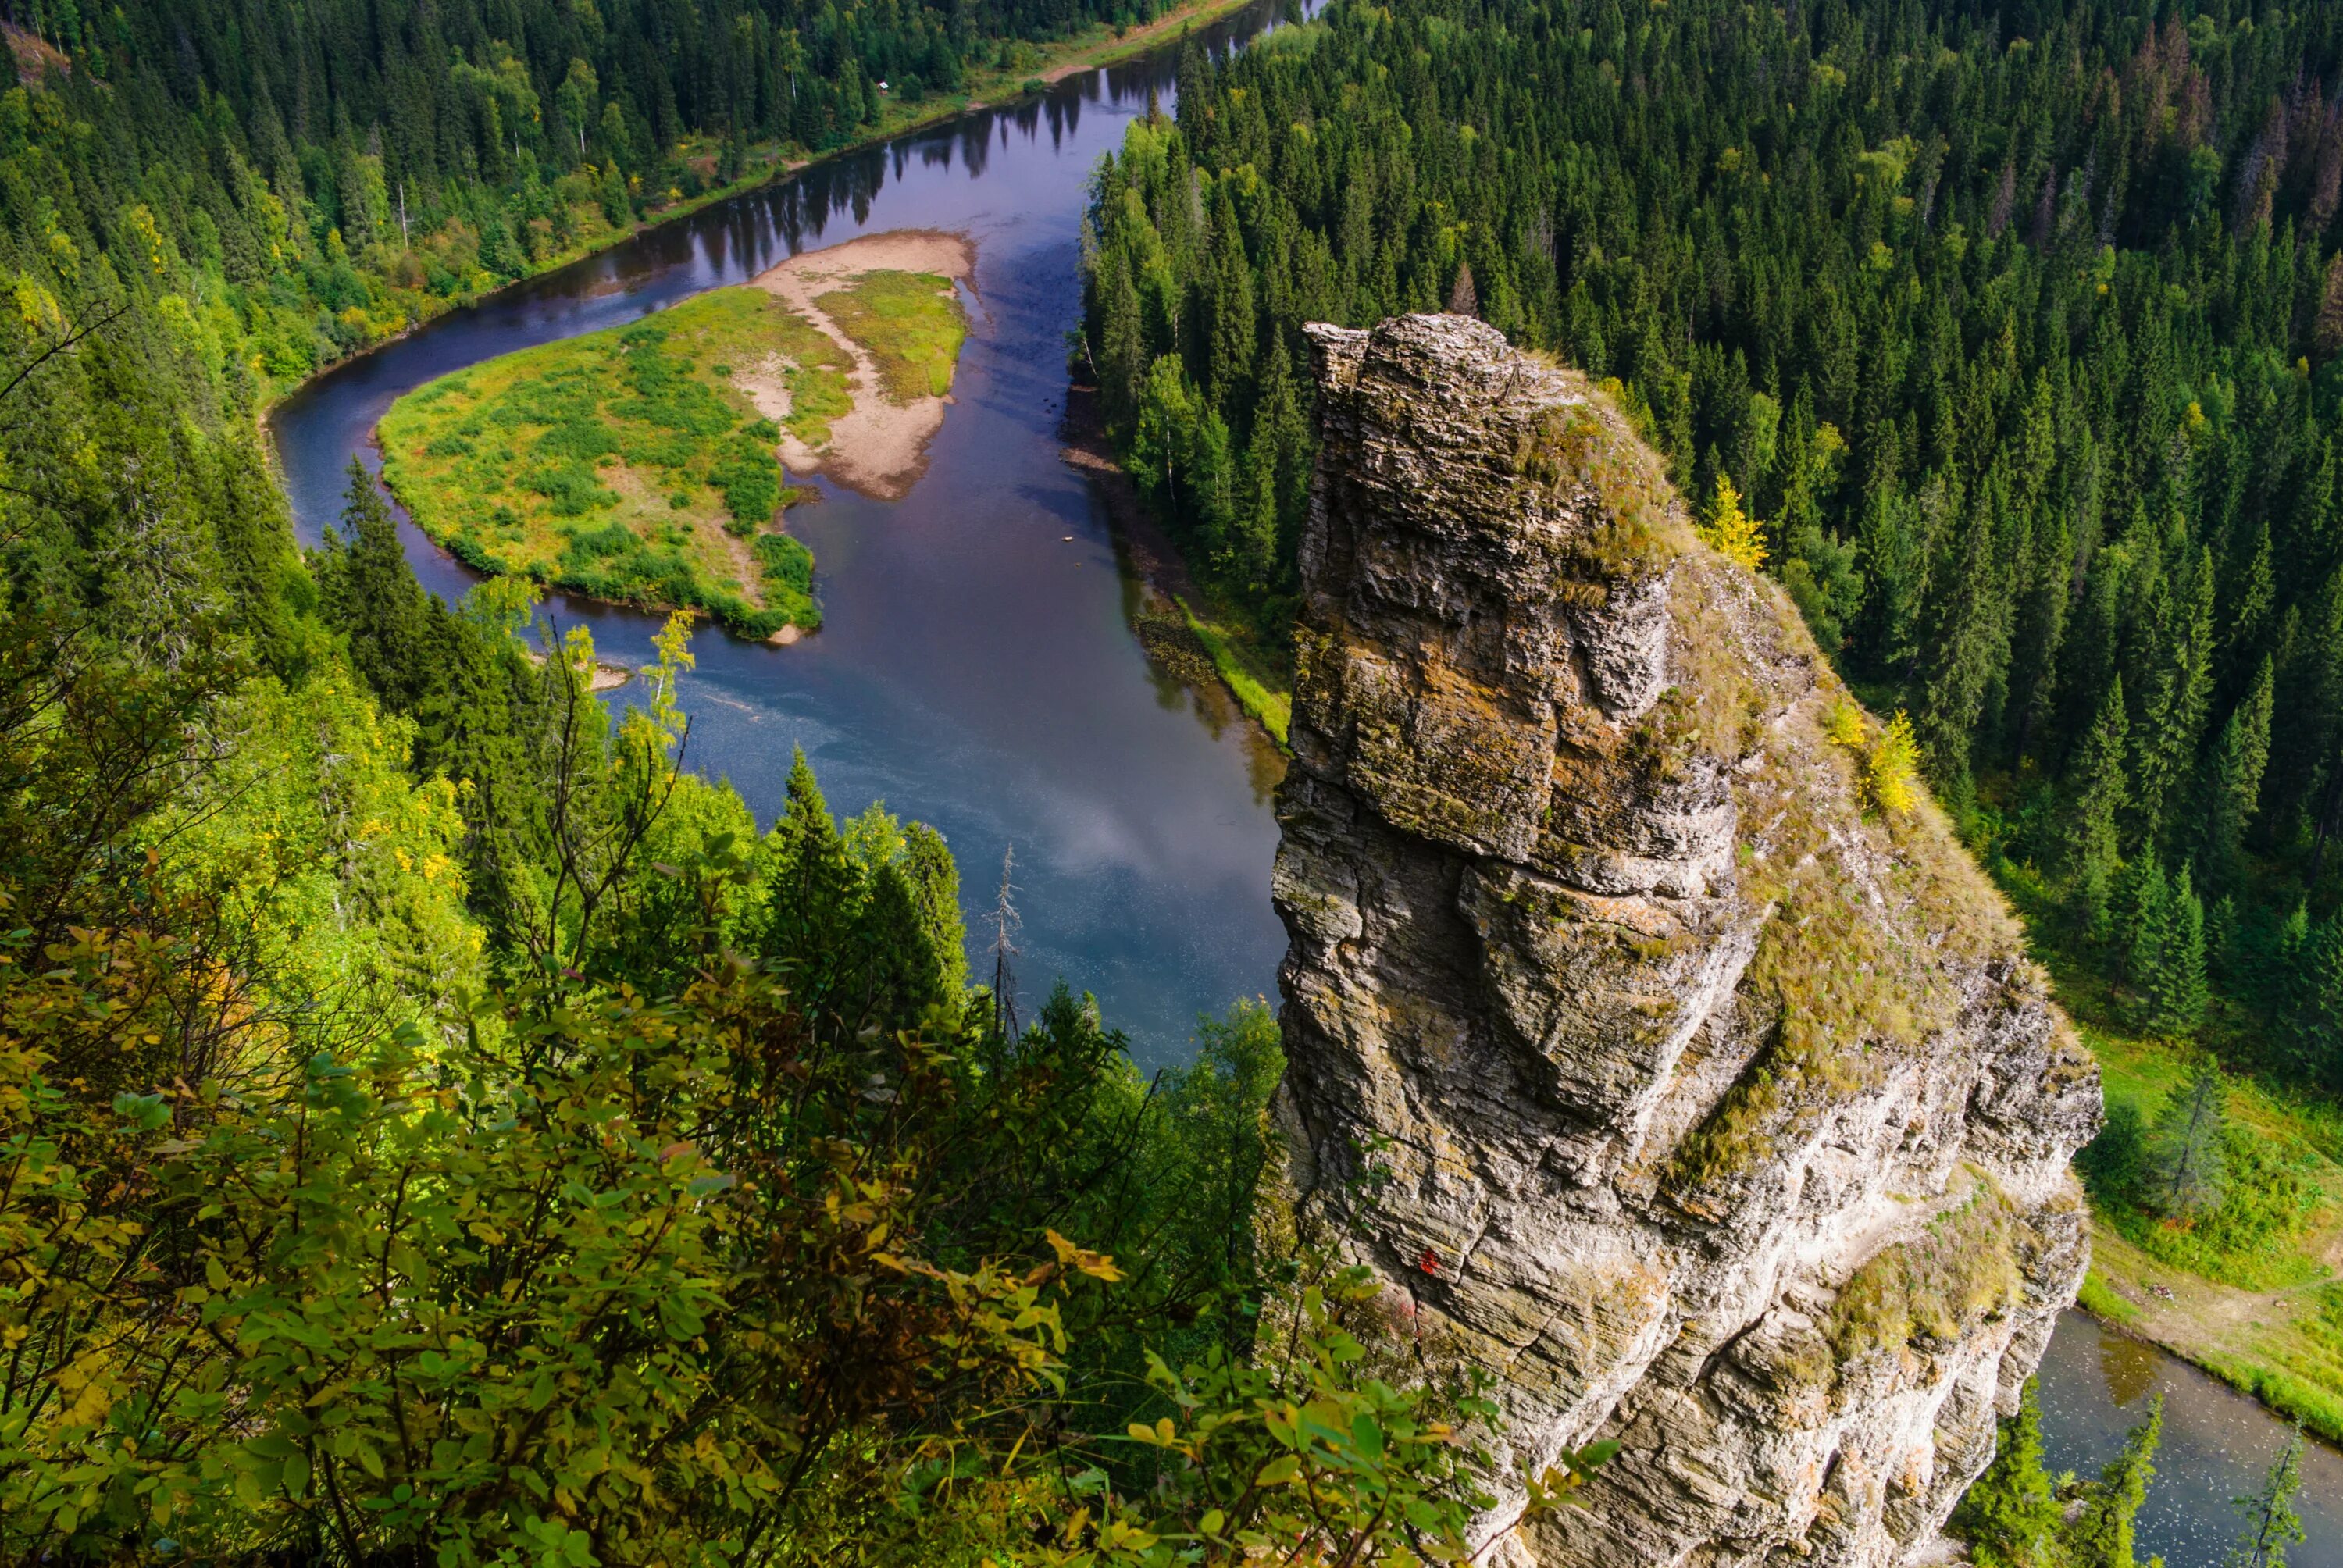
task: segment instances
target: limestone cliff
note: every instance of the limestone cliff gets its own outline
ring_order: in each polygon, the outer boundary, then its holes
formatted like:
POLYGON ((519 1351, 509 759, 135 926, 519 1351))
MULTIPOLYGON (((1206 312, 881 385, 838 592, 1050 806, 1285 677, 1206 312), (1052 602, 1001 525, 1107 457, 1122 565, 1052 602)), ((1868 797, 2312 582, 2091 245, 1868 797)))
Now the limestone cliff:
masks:
POLYGON ((1926 1545, 1973 1475, 2086 1268, 2087 1240, 2066 1160, 2099 1122, 2098 1077, 2022 954, 2017 928, 1928 802, 1903 813, 1866 807, 1863 754, 1877 726, 1854 708, 1781 591, 1701 545, 1648 454, 1586 383, 1463 317, 1413 316, 1364 333, 1315 327, 1323 449, 1302 564, 1306 603, 1274 894, 1292 941, 1282 975, 1297 1186, 1381 1274, 1425 1351, 1492 1369, 1508 1414, 1508 1487, 1564 1445, 1615 1435, 1626 1444, 1576 1511, 1517 1533, 1497 1551, 1538 1564, 1896 1563, 1926 1545))

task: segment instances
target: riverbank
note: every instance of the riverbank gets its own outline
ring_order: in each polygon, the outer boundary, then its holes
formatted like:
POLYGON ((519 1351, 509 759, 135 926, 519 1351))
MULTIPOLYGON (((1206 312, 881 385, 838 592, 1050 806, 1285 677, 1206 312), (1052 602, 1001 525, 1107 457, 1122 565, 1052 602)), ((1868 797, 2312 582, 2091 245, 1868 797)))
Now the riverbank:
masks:
MULTIPOLYGON (((1120 30, 1101 23, 1051 45, 1016 44, 1031 57, 1019 65, 970 67, 960 94, 923 95, 917 103, 885 96, 877 119, 838 146, 809 154, 788 142, 749 143, 742 153, 742 171, 735 179, 706 186, 693 195, 675 191, 622 226, 598 219, 572 243, 548 252, 492 286, 443 294, 397 290, 398 316, 357 347, 283 381, 256 363, 257 385, 252 406, 256 424, 266 437, 269 411, 317 377, 384 349, 457 309, 470 308, 726 201, 743 196, 820 165, 866 151, 900 136, 1038 95, 1042 88, 1079 74, 1125 62, 1184 32, 1232 15, 1258 0, 1194 0, 1141 27, 1120 30)), ((718 164, 719 140, 697 135, 677 144, 679 160, 712 172, 718 164)))
POLYGON ((789 367, 778 354, 747 368, 735 384, 781 432, 779 457, 792 474, 820 474, 874 499, 899 500, 926 469, 928 446, 942 425, 967 323, 952 291, 973 276, 976 249, 965 235, 926 229, 890 231, 792 256, 754 278, 752 286, 775 297, 846 356, 845 411, 828 417, 818 436, 792 416, 802 403, 789 378, 789 367))
MULTIPOLYGON (((2299 1233, 2268 1254, 2239 1260, 2221 1280, 2176 1261, 2154 1232, 2128 1234, 2111 1214, 2094 1215, 2094 1265, 2079 1305, 2112 1329, 2154 1343, 2332 1442, 2343 1442, 2343 1124, 2333 1110, 2275 1095, 2249 1080, 2236 1080, 2228 1109, 2230 1122, 2258 1144, 2288 1156, 2315 1190, 2317 1204, 2299 1233)), ((2181 1084, 2187 1065, 2162 1044, 2093 1030, 2086 1033, 2100 1063, 2111 1104, 2127 1100, 2152 1110, 2181 1084)))
POLYGON ((1282 751, 1288 749, 1292 680, 1290 649, 1268 644, 1239 611, 1223 602, 1192 573, 1183 553, 1160 526, 1112 449, 1099 412, 1095 387, 1075 384, 1069 387, 1061 459, 1096 477, 1123 541, 1130 563, 1144 590, 1130 614, 1132 629, 1157 661, 1194 681, 1214 682, 1282 751))

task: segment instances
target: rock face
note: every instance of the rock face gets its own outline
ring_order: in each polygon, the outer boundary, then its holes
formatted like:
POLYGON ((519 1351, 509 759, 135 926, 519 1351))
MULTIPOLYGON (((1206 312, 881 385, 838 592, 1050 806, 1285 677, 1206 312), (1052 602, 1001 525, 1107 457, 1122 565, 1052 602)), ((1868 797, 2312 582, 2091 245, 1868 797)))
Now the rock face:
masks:
POLYGON ((1927 1546, 1992 1442, 2087 1267, 2087 1235, 2066 1162, 2100 1121, 2098 1076, 2025 959, 2015 923, 1925 799, 1897 811, 1877 723, 1852 703, 1780 590, 1700 544, 1650 456, 1588 384, 1465 317, 1416 316, 1363 333, 1315 327, 1323 447, 1302 565, 1306 603, 1274 894, 1292 941, 1282 972, 1295 1177, 1304 1212, 1333 1221, 1427 1355, 1489 1368, 1507 1414, 1504 1493, 1569 1445, 1613 1435, 1625 1444, 1576 1510, 1513 1528, 1517 1502, 1492 1510, 1493 1557, 1545 1564, 1898 1563, 1927 1546))

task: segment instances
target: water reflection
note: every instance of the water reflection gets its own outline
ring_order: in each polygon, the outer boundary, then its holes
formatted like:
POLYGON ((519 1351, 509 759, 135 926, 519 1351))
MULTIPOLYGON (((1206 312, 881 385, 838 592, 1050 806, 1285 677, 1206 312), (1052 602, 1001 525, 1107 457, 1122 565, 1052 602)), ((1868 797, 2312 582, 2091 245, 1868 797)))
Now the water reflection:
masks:
MULTIPOLYGON (((2292 1428, 2257 1402, 2146 1343, 2107 1330, 2082 1312, 2063 1316, 2038 1373, 2048 1468, 2092 1475, 2118 1452, 2128 1431, 2144 1418, 2150 1395, 2165 1395, 2165 1422, 2155 1478, 2137 1523, 2139 1558, 2161 1553, 2169 1568, 2209 1568, 2219 1563, 2242 1523, 2229 1499, 2256 1493, 2292 1428)), ((2343 1452, 2314 1441, 2306 1449, 2296 1507, 2306 1526, 2307 1541, 2288 1552, 2290 1568, 2343 1568, 2343 1452)))
MULTIPOLYGON (((477 306, 321 378, 279 407, 271 423, 299 531, 312 541, 337 511, 345 466, 355 452, 373 466, 370 429, 395 397, 432 377, 514 349, 626 322, 710 286, 743 280, 796 252, 893 227, 964 231, 978 246, 971 337, 927 477, 897 504, 827 487, 791 523, 816 550, 826 630, 786 651, 703 634, 682 698, 694 713, 690 764, 732 780, 762 817, 777 809, 793 748, 812 759, 834 808, 851 812, 872 801, 937 824, 959 853, 971 904, 986 902, 1004 849, 1014 843, 1022 887, 1029 992, 1061 976, 1095 993, 1150 1064, 1185 1054, 1195 1012, 1271 990, 1283 940, 1266 899, 1276 830, 1266 808, 1279 760, 1221 694, 1166 685, 1131 636, 1106 502, 1091 477, 1061 461, 1065 334, 1080 315, 1075 265, 1088 175, 1152 95, 1170 102, 1174 61, 1168 55, 1071 77, 1047 94, 817 165, 787 182, 723 203, 477 306)), ((631 663, 649 657, 649 617, 565 599, 550 607, 566 621, 588 623, 602 650, 631 663)), ((452 597, 466 590, 469 574, 408 528, 409 553, 427 588, 452 597)), ((1197 35, 1222 51, 1273 21, 1266 5, 1197 35)))
POLYGON ((2103 1332, 2099 1337, 2098 1361, 2108 1397, 2117 1408, 2127 1409, 2142 1404, 2155 1389, 2164 1354, 2144 1342, 2126 1335, 2103 1332))

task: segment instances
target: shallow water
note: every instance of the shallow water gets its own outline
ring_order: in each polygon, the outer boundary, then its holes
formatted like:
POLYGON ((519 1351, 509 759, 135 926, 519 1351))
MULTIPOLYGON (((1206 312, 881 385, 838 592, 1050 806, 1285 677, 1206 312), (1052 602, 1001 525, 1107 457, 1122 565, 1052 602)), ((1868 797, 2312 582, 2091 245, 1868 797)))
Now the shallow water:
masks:
MULTIPOLYGON (((2109 1331, 2081 1312, 2068 1312, 2060 1321, 2038 1372, 2047 1467, 2089 1476, 2115 1456, 2157 1392, 2165 1394, 2164 1423, 2155 1477, 2137 1523, 2139 1560, 2160 1553, 2169 1568, 2214 1568, 2245 1522, 2229 1499, 2256 1493, 2292 1428, 2261 1405, 2145 1342, 2109 1331)), ((2296 1507, 2306 1526, 2307 1540, 2288 1552, 2289 1568, 2343 1568, 2343 1452, 2315 1441, 2307 1443, 2296 1507)))
MULTIPOLYGON (((775 648, 703 630, 681 696, 693 719, 688 763, 735 784, 763 820, 779 809, 793 748, 802 747, 841 816, 874 801, 941 829, 958 855, 970 913, 990 906, 1004 851, 1013 846, 1023 931, 1017 973, 1029 1011, 1056 978, 1093 992, 1147 1067, 1185 1056, 1196 1014, 1272 990, 1284 940, 1266 897, 1276 832, 1268 805, 1281 761, 1217 692, 1192 692, 1151 668, 1128 628, 1126 595, 1098 481, 1060 461, 1067 337, 1081 313, 1075 265, 1087 178, 1154 93, 1170 102, 1175 57, 1171 52, 1064 81, 1050 94, 827 162, 485 301, 321 377, 277 408, 271 423, 298 531, 309 542, 336 517, 351 455, 377 466, 369 432, 393 398, 433 377, 514 349, 624 322, 710 286, 744 280, 790 254, 898 227, 964 231, 978 246, 970 327, 950 409, 922 480, 899 503, 877 502, 816 480, 821 500, 792 510, 789 526, 815 550, 826 629, 791 648, 775 648)), ((599 650, 629 664, 647 661, 658 618, 565 598, 548 606, 562 621, 589 624, 599 650)), ((408 527, 409 554, 427 588, 458 597, 473 576, 408 527)), ((1266 3, 1198 35, 1225 48, 1273 24, 1266 3)))

